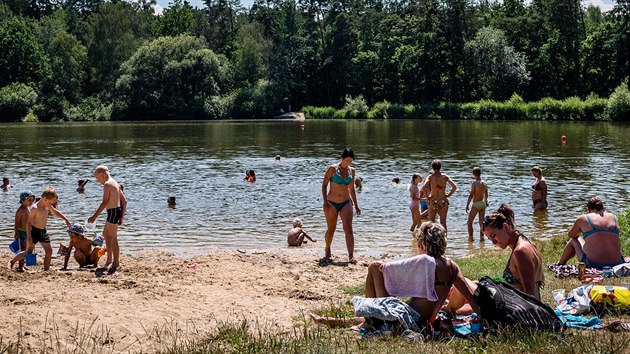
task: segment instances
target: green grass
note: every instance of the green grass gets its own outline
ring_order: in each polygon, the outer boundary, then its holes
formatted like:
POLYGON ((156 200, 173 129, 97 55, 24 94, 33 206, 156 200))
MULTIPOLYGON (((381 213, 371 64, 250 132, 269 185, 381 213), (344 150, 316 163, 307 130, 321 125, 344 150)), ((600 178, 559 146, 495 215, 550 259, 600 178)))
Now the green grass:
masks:
MULTIPOLYGON (((551 333, 519 331, 504 329, 487 337, 486 342, 479 339, 436 341, 421 343, 411 343, 400 337, 384 337, 364 340, 358 334, 347 329, 331 329, 315 325, 305 314, 294 318, 294 326, 291 331, 281 332, 271 324, 262 324, 245 319, 219 323, 211 333, 197 333, 194 328, 183 328, 173 321, 148 330, 145 338, 137 338, 142 345, 142 353, 182 354, 187 353, 292 353, 299 354, 322 353, 410 353, 414 352, 457 353, 496 353, 500 354, 523 353, 630 353, 630 332, 614 333, 605 330, 595 331, 568 330, 562 339, 551 333)), ((0 337, 0 353, 106 353, 114 351, 106 328, 96 328, 93 321, 80 326, 67 338, 61 337, 53 324, 53 335, 39 346, 28 346, 20 336, 8 342, 0 337)), ((471 256, 455 260, 465 275, 473 280, 485 275, 498 276, 505 265, 510 251, 482 250, 471 256)), ((332 301, 313 312, 321 316, 343 318, 352 317, 351 297, 363 294, 364 284, 357 284, 339 289, 346 295, 345 299, 332 301)), ((552 305, 551 290, 556 289, 565 289, 569 291, 581 284, 577 278, 556 279, 551 272, 545 270, 546 285, 542 292, 542 301, 552 305)), ((566 238, 555 238, 544 242, 534 240, 541 253, 544 265, 556 262, 565 243, 566 238)), ((619 218, 624 254, 630 255, 630 211, 625 211, 619 218)), ((605 323, 614 320, 630 321, 630 316, 608 314, 601 318, 605 323)), ((613 285, 626 285, 629 278, 613 278, 606 282, 613 285)))

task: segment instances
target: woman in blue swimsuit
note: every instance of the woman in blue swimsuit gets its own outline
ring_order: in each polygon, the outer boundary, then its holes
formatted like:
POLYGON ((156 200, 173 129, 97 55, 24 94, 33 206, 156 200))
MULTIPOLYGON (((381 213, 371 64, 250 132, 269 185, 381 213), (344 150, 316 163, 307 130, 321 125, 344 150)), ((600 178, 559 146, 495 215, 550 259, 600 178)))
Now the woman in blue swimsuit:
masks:
POLYGON ((331 247, 335 230, 336 230, 338 217, 340 214, 345 235, 349 259, 350 264, 357 264, 353 254, 354 250, 354 238, 352 226, 353 212, 352 208, 354 204, 357 216, 361 213, 357 200, 354 181, 355 177, 355 169, 349 166, 353 162, 354 156, 352 149, 346 148, 341 155, 341 163, 329 166, 324 177, 322 185, 323 209, 327 224, 327 230, 325 236, 325 256, 323 260, 326 263, 331 263, 331 247))
POLYGON ((588 267, 599 268, 606 266, 614 266, 625 262, 622 254, 619 235, 620 230, 618 224, 616 216, 611 213, 605 212, 605 208, 603 202, 597 197, 591 197, 587 204, 587 214, 578 216, 568 234, 570 238, 559 260, 559 264, 566 264, 571 258, 576 257, 578 261, 585 262, 588 267))

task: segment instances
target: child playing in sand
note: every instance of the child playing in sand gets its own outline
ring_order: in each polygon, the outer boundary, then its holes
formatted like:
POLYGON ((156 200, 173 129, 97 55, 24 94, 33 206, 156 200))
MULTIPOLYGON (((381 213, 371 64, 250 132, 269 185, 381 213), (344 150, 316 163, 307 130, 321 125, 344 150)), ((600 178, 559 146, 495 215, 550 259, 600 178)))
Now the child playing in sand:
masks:
POLYGON ((65 221, 67 228, 71 225, 69 219, 52 205, 57 203, 58 197, 57 193, 54 188, 49 186, 43 192, 40 200, 33 205, 26 222, 27 244, 26 253, 32 253, 37 243, 40 242, 45 252, 44 265, 44 271, 48 270, 50 266, 52 255, 52 248, 50 244, 50 240, 46 230, 49 212, 53 215, 65 221))
POLYGON ((90 265, 98 266, 98 263, 100 256, 101 247, 92 248, 92 240, 84 237, 85 229, 81 224, 74 224, 67 229, 67 231, 71 240, 64 252, 65 258, 62 270, 66 270, 72 249, 75 248, 74 257, 81 268, 90 265))
POLYGON ((288 236, 287 241, 290 246, 301 246, 304 242, 305 244, 304 237, 313 242, 318 242, 313 239, 308 235, 306 233, 302 228, 303 225, 301 219, 297 218, 293 220, 293 228, 288 232, 288 236))
POLYGON ((483 222, 485 214, 485 210, 488 205, 488 188, 486 182, 481 179, 481 169, 478 167, 474 167, 472 171, 475 180, 473 182, 471 186, 471 190, 467 201, 466 210, 468 214, 467 224, 468 230, 468 240, 473 242, 473 221, 476 215, 479 214, 480 236, 480 240, 484 240, 483 226, 483 222), (472 200, 472 208, 469 210, 469 205, 472 200))
POLYGON ((119 256, 120 252, 117 237, 118 226, 122 225, 127 203, 126 198, 119 185, 111 176, 109 170, 106 166, 100 165, 94 171, 94 176, 99 183, 103 185, 103 200, 94 215, 88 219, 88 223, 92 224, 101 213, 106 209, 107 211, 107 219, 103 230, 103 234, 107 248, 107 259, 105 264, 105 268, 109 268, 109 272, 114 272, 119 266, 119 256))
POLYGON ((33 205, 35 198, 34 194, 29 191, 23 191, 20 195, 20 206, 17 210, 15 215, 14 230, 14 238, 17 242, 18 245, 17 250, 19 251, 13 259, 9 263, 9 269, 12 269, 15 263, 19 261, 18 270, 20 272, 27 270, 24 264, 24 255, 26 252, 27 235, 26 230, 26 225, 30 211, 30 207, 33 205))

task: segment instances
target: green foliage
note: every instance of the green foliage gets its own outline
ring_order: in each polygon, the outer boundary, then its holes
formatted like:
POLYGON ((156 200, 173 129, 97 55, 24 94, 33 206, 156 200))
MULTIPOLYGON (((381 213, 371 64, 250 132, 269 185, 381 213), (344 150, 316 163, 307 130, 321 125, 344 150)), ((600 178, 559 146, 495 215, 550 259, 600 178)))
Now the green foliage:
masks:
POLYGON ((609 98, 607 108, 606 108, 609 119, 616 121, 626 121, 630 120, 630 92, 628 88, 628 84, 624 82, 616 88, 609 98))
POLYGON ((13 83, 13 84, 0 88, 0 121, 9 122, 19 121, 27 115, 35 103, 38 97, 36 92, 33 88, 22 83, 13 83))
POLYGON ((28 84, 33 84, 38 82, 46 73, 46 58, 43 50, 29 26, 20 18, 15 17, 2 22, 0 26, 0 88, 7 85, 17 82, 28 84))
MULTIPOLYGON (((231 106, 229 117, 238 119, 243 118, 271 117, 273 114, 273 106, 269 103, 273 102, 270 96, 270 85, 268 81, 264 80, 260 80, 255 86, 242 88, 236 91, 231 106)), ((217 118, 226 118, 225 116, 217 118)))
POLYGON ((345 106, 342 108, 347 111, 356 112, 355 114, 366 114, 369 109, 368 105, 362 95, 353 98, 349 95, 345 97, 345 106))
POLYGON ((160 34, 164 36, 175 36, 185 34, 192 34, 193 29, 195 24, 193 8, 188 1, 174 0, 173 1, 168 8, 164 9, 163 15, 159 17, 158 24, 160 34))
POLYGON ((630 207, 618 215, 618 219, 620 231, 620 237, 622 249, 622 253, 625 255, 630 255, 630 207))
POLYGON ((175 37, 161 37, 142 46, 122 65, 121 75, 116 84, 117 96, 112 115, 116 119, 171 119, 185 117, 189 119, 201 119, 206 117, 205 108, 208 99, 223 94, 223 86, 227 80, 228 66, 225 60, 206 48, 203 39, 184 35, 175 37))
POLYGON ((93 96, 83 99, 79 104, 67 108, 64 112, 64 120, 69 121, 106 121, 110 120, 112 112, 112 104, 105 104, 97 96, 93 96))
POLYGON ((484 27, 479 30, 474 38, 466 43, 465 49, 470 60, 468 61, 470 73, 480 98, 486 98, 507 99, 512 92, 516 92, 531 79, 527 70, 525 58, 512 47, 508 43, 503 31, 494 28, 484 27))
POLYGON ((235 81, 242 85, 254 85, 260 80, 266 77, 267 73, 267 67, 269 64, 269 56, 271 51, 272 43, 265 36, 263 26, 254 22, 245 25, 241 27, 236 35, 235 44, 235 51, 233 60, 235 81))

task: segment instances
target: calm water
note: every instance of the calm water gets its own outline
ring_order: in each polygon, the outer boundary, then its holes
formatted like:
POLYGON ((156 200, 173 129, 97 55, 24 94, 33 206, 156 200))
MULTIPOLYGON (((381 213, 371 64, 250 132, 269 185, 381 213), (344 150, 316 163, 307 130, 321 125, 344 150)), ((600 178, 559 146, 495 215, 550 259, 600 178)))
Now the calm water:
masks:
MULTIPOLYGON (((8 192, 0 192, 0 244, 8 244, 12 237, 13 219, 21 190, 30 189, 39 195, 45 186, 52 185, 59 191, 61 210, 73 221, 84 222, 100 204, 102 189, 92 177, 85 194, 75 193, 77 179, 90 177, 95 166, 102 163, 110 167, 113 177, 124 184, 129 201, 129 213, 119 234, 123 251, 150 247, 174 250, 200 250, 219 247, 240 248, 265 248, 286 247, 286 234, 294 217, 301 217, 307 231, 321 243, 306 246, 322 250, 325 223, 321 208, 321 182, 327 165, 337 162, 337 156, 346 145, 355 149, 357 174, 364 178, 364 190, 357 195, 363 214, 354 220, 357 252, 390 252, 411 253, 409 200, 407 188, 413 171, 428 174, 430 160, 440 158, 443 162, 443 172, 451 176, 460 189, 452 196, 449 214, 449 254, 461 255, 484 245, 467 243, 465 204, 472 179, 470 173, 473 166, 480 165, 490 188, 490 209, 505 201, 515 208, 517 222, 527 235, 544 238, 565 234, 577 214, 584 210, 587 197, 596 194, 603 198, 609 210, 615 212, 628 207, 630 184, 627 178, 630 172, 630 126, 606 123, 484 122, 445 121, 306 121, 240 122, 192 122, 0 125, 0 175, 10 177, 15 187, 8 192), (531 165, 542 165, 550 188, 548 213, 533 215, 531 208, 531 165), (259 180, 253 185, 242 181, 246 169, 256 169, 259 180), (177 209, 166 208, 166 200, 169 195, 177 196, 177 209), (392 177, 400 177, 403 183, 396 186, 391 184, 392 177), (569 143, 561 145, 560 138, 565 133, 569 143), (280 163, 273 161, 276 154, 283 155, 280 163)), ((54 247, 67 239, 62 221, 50 218, 49 228, 54 247)), ((332 247, 338 252, 346 250, 340 224, 332 247)), ((103 226, 103 214, 96 223, 103 226)))

